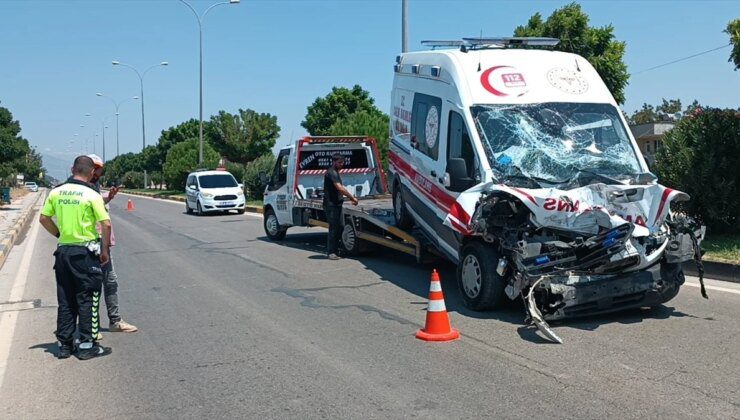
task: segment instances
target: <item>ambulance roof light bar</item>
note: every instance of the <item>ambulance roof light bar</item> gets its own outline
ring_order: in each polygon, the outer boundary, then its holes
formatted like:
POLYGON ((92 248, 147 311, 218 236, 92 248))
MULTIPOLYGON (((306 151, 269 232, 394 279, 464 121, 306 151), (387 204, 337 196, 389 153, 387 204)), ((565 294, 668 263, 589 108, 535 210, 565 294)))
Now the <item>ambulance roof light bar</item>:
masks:
POLYGON ((557 38, 535 37, 498 37, 496 38, 462 38, 466 45, 474 48, 479 47, 496 47, 523 46, 541 46, 552 47, 557 45, 561 41, 557 38))
POLYGON ((437 48, 452 47, 459 48, 464 52, 472 49, 489 48, 506 48, 512 46, 537 46, 552 47, 558 44, 560 40, 555 38, 535 37, 498 37, 494 38, 463 38, 463 40, 426 40, 421 42, 423 46, 431 47, 433 50, 437 48))
POLYGON ((456 40, 425 40, 420 43, 424 46, 431 47, 433 50, 439 47, 462 47, 465 43, 464 41, 456 40))

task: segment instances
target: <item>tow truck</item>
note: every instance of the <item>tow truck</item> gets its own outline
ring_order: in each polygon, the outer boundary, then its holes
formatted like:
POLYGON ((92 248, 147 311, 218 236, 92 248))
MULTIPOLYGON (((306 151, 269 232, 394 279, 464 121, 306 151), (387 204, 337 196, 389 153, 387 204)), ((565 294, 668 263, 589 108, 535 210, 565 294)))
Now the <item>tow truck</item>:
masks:
POLYGON ((366 250, 369 244, 376 244, 408 254, 420 261, 427 248, 423 245, 428 242, 419 237, 419 233, 399 228, 395 222, 392 198, 388 192, 386 175, 383 169, 375 138, 361 136, 341 137, 305 137, 279 152, 271 176, 262 179, 266 186, 264 197, 264 230, 270 240, 282 240, 290 227, 328 227, 323 207, 323 178, 331 163, 332 154, 339 153, 345 156, 345 166, 340 172, 344 184, 359 200, 357 207, 346 202, 343 208, 341 248, 346 255, 355 256, 366 250))

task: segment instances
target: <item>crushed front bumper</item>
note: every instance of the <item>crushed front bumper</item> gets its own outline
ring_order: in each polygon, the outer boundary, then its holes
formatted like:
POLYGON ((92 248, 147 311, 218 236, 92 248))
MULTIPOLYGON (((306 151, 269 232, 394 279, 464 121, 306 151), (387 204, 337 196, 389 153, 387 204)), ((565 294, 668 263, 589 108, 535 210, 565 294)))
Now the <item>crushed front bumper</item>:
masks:
POLYGON ((685 280, 679 264, 657 264, 641 271, 614 275, 558 276, 549 277, 538 285, 539 294, 548 298, 548 302, 541 306, 544 319, 549 320, 598 315, 632 308, 653 306, 666 302, 675 296, 685 280))

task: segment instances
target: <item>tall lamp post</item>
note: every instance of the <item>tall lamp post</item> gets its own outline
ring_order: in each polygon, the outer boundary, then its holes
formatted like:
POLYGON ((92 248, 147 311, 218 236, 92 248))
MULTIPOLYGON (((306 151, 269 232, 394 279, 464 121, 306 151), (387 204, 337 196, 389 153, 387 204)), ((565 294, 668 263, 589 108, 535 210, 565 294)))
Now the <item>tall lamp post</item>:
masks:
POLYGON ((186 0, 179 0, 191 10, 197 19, 199 30, 199 158, 198 162, 200 166, 203 162, 203 27, 203 21, 208 12, 215 7, 221 5, 234 4, 238 4, 241 0, 232 0, 220 2, 212 5, 205 10, 202 15, 199 15, 191 5, 186 0))
POLYGON ((115 114, 116 118, 116 156, 120 155, 119 142, 119 109, 121 105, 129 100, 137 100, 140 98, 137 96, 133 96, 132 98, 128 98, 121 101, 117 102, 112 98, 105 95, 99 92, 96 95, 96 96, 108 99, 112 102, 116 110, 115 114))
POLYGON ((142 72, 140 72, 134 67, 125 63, 121 63, 120 61, 114 60, 111 65, 117 66, 121 66, 129 68, 136 73, 140 80, 140 93, 141 103, 142 125, 142 150, 146 147, 145 132, 145 125, 144 102, 144 78, 145 74, 154 68, 168 65, 169 62, 163 61, 158 64, 151 66, 142 72))
POLYGON ((106 124, 107 120, 111 117, 116 116, 116 114, 112 114, 103 118, 101 125, 102 127, 102 144, 103 162, 106 162, 106 148, 105 131, 108 127, 106 124))

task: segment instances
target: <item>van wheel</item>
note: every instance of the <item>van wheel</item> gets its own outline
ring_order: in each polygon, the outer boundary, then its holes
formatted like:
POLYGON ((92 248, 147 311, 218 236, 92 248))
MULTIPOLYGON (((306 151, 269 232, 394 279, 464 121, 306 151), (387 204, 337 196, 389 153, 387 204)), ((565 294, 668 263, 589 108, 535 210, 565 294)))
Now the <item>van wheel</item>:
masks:
POLYGON ((362 240, 357 237, 357 233, 354 226, 351 222, 346 222, 343 228, 341 239, 341 245, 346 254, 350 256, 357 256, 361 253, 362 249, 362 240))
POLYGON ((498 252, 492 247, 480 242, 472 242, 463 248, 457 271, 458 284, 465 306, 476 311, 493 310, 500 306, 503 297, 506 284, 503 278, 495 271, 499 257, 498 252))
POLYGON ((403 199, 401 188, 402 188, 400 183, 396 183, 393 192, 393 200, 394 216, 397 226, 403 229, 407 229, 413 227, 414 223, 412 218, 407 209, 405 203, 403 199))
POLYGON ((189 207, 187 200, 185 203, 186 210, 186 214, 191 215, 193 214, 193 210, 189 207))
POLYGON ((272 208, 267 208, 264 212, 263 222, 264 230, 269 239, 278 241, 282 240, 286 236, 287 230, 281 227, 277 218, 272 208))
POLYGON ((197 215, 199 216, 203 216, 204 214, 202 208, 202 207, 199 201, 197 201, 197 215))

